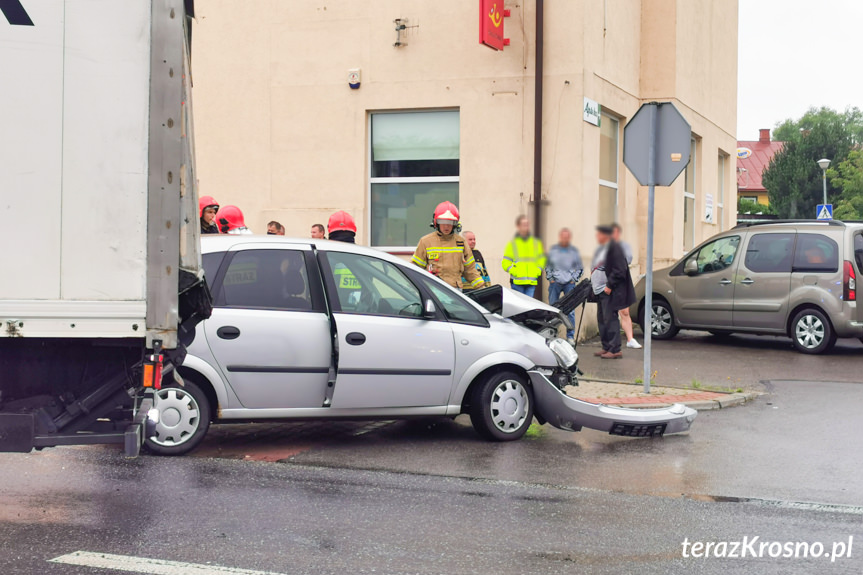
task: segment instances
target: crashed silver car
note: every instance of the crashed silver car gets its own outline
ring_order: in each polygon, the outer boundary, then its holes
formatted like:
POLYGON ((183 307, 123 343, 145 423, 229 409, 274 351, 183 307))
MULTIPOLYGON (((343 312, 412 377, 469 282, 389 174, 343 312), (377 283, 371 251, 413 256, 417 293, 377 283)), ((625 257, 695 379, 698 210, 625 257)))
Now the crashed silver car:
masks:
POLYGON ((196 328, 177 382, 157 391, 158 424, 147 445, 152 452, 177 455, 193 449, 203 438, 211 422, 332 418, 385 419, 469 414, 477 433, 490 440, 505 441, 521 438, 533 419, 575 432, 585 426, 620 435, 640 436, 687 431, 696 412, 679 404, 666 409, 630 410, 588 403, 566 396, 564 387, 577 384, 578 355, 571 345, 557 337, 558 327, 569 320, 558 309, 496 285, 468 297, 415 266, 380 251, 344 243, 257 236, 221 236, 202 239, 204 266, 214 300, 212 316, 196 328))

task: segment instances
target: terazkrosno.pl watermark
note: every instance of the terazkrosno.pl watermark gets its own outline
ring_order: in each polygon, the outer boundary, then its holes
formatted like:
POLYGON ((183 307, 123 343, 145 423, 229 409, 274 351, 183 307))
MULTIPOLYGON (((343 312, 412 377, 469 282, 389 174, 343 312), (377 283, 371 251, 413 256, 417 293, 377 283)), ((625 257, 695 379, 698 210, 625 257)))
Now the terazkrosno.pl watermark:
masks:
POLYGON ((762 541, 759 536, 750 537, 745 535, 742 540, 732 541, 690 541, 687 537, 682 543, 682 557, 687 558, 791 558, 795 559, 829 557, 831 562, 852 557, 853 536, 849 536, 847 541, 837 541, 827 544, 819 542, 796 542, 762 541))

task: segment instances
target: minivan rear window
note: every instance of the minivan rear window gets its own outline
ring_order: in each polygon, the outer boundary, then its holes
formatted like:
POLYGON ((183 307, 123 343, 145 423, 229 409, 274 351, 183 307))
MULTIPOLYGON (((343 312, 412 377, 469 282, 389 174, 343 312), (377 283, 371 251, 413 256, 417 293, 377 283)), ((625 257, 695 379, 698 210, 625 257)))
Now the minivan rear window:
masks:
POLYGON ((863 234, 856 234, 854 237, 854 247, 855 257, 857 265, 859 271, 863 272, 863 234))
POLYGON ((839 271, 839 248, 837 242, 823 234, 799 233, 796 241, 793 271, 798 272, 812 272, 835 273, 839 271))

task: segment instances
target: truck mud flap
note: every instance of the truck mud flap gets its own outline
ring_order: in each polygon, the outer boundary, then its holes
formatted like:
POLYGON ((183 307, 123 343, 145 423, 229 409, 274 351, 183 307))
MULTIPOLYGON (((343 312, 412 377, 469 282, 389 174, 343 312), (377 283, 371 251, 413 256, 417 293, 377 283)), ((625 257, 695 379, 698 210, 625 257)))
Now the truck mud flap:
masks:
POLYGON ((532 370, 527 373, 531 380, 538 416, 557 428, 572 431, 578 431, 583 427, 607 432, 613 435, 638 437, 657 436, 688 431, 697 414, 696 410, 678 403, 666 408, 644 409, 628 409, 586 402, 568 396, 554 385, 544 374, 536 370, 532 370))

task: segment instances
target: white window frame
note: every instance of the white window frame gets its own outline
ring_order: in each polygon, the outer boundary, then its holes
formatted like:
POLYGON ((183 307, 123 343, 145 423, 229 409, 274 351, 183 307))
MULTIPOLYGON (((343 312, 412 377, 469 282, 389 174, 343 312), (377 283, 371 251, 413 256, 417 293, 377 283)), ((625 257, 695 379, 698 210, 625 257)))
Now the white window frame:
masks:
MULTIPOLYGON (((409 108, 393 110, 367 110, 367 145, 366 164, 368 176, 367 190, 368 206, 365 220, 368 233, 368 245, 375 249, 396 255, 413 254, 417 246, 378 246, 372 245, 372 184, 403 183, 460 183, 461 163, 461 148, 459 152, 459 176, 402 177, 372 177, 372 120, 374 115, 391 114, 399 114, 419 112, 454 111, 459 112, 459 121, 461 121, 460 108, 409 108)), ((459 203, 461 203, 461 189, 459 184, 459 203)), ((431 213, 428 220, 431 221, 431 213)))
MULTIPOLYGON (((621 119, 602 110, 600 116, 600 123, 604 117, 617 123, 616 137, 615 138, 617 150, 615 166, 615 181, 613 182, 599 178, 598 179, 599 186, 604 186, 615 190, 614 212, 613 221, 617 221, 619 214, 619 182, 620 172, 621 150, 621 143, 620 130, 621 119)), ((598 187, 596 192, 599 193, 598 187)))
POLYGON ((694 189, 691 192, 686 189, 686 178, 684 174, 684 201, 683 240, 684 244, 683 249, 683 253, 689 253, 698 243, 695 236, 697 213, 697 164, 698 142, 697 138, 693 136, 691 139, 691 152, 690 162, 686 169, 687 171, 691 166, 692 172, 692 184, 694 189), (687 223, 685 219, 686 213, 686 207, 685 203, 687 198, 693 199, 693 206, 690 223, 692 235, 692 244, 688 249, 685 245, 686 227, 687 223))
POLYGON ((718 165, 717 167, 719 171, 718 178, 718 184, 719 188, 717 192, 718 197, 716 204, 717 212, 719 216, 718 221, 714 221, 715 225, 717 222, 721 230, 724 229, 724 206, 726 182, 726 166, 729 156, 720 149, 718 159, 718 165))

